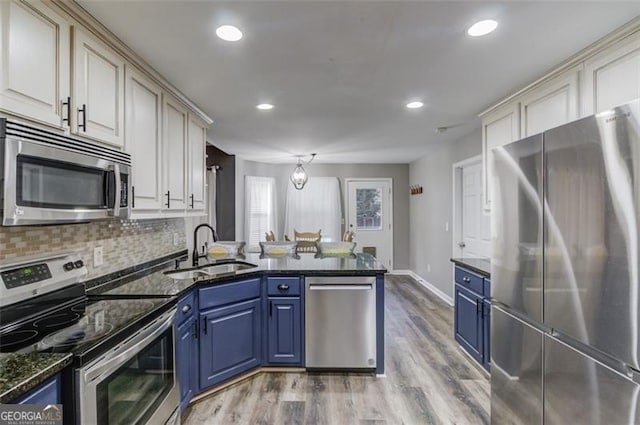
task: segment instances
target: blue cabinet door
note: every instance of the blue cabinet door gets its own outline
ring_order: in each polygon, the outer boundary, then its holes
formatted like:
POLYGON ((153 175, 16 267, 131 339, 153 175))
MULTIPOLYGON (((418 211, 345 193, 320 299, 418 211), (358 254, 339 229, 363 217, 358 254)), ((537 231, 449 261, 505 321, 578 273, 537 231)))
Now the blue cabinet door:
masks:
POLYGON ((491 306, 491 302, 487 299, 483 299, 483 313, 482 317, 483 321, 483 366, 490 372, 491 358, 490 344, 490 340, 491 306))
POLYGON ((11 402, 13 404, 62 404, 61 395, 61 381, 60 374, 57 374, 45 381, 11 402))
POLYGON ((268 318, 268 362, 272 364, 283 364, 300 365, 302 360, 302 328, 301 303, 299 297, 291 298, 277 298, 273 297, 268 300, 269 317, 268 318))
POLYGON ((483 334, 482 311, 482 298, 467 290, 456 283, 455 292, 455 316, 454 320, 455 334, 455 338, 465 350, 475 358, 478 362, 482 363, 483 357, 483 334))
POLYGON ((197 371, 198 369, 196 340, 195 317, 192 317, 178 327, 176 347, 176 365, 179 387, 180 385, 180 406, 182 411, 188 405, 197 387, 197 371))
POLYGON ((200 389, 204 389, 249 370, 261 364, 261 341, 260 298, 206 311, 199 314, 200 326, 199 336, 200 356, 200 389))

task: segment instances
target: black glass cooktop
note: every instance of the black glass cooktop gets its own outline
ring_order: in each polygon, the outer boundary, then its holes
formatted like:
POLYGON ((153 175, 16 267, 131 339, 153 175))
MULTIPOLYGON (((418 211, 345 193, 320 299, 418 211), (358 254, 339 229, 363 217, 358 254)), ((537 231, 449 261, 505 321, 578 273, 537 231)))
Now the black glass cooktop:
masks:
POLYGON ((71 352, 82 357, 100 346, 107 345, 114 335, 121 335, 116 340, 121 341, 126 333, 135 331, 140 325, 141 319, 150 320, 149 313, 170 302, 170 298, 118 299, 89 299, 83 296, 72 300, 68 300, 56 308, 50 308, 44 311, 36 311, 44 305, 51 307, 50 303, 38 304, 36 299, 25 305, 9 306, 0 314, 0 352, 71 352), (14 316, 22 312, 24 319, 12 322, 4 321, 6 310, 8 316, 14 316))

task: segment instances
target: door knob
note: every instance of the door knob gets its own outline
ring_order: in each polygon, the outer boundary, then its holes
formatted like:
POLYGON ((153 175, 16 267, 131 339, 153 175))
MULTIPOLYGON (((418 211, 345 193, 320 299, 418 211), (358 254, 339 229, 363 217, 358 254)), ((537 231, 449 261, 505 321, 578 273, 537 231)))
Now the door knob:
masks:
POLYGON ((458 245, 460 248, 463 248, 467 245, 463 242, 459 242, 458 245))

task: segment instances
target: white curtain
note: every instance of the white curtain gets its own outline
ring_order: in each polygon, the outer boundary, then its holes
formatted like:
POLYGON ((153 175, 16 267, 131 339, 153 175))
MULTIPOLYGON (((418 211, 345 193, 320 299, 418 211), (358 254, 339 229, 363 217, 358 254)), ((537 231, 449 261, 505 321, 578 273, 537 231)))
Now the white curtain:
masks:
POLYGON ((255 251, 259 250, 259 242, 265 240, 265 233, 272 231, 277 235, 278 234, 277 223, 277 209, 276 186, 274 178, 266 177, 245 176, 245 237, 248 251, 255 251))
POLYGON ((316 232, 321 229, 322 241, 328 242, 341 240, 342 219, 342 210, 339 179, 335 177, 309 177, 308 181, 302 190, 296 190, 289 181, 288 185, 284 227, 285 232, 293 241, 294 229, 300 232, 316 232))

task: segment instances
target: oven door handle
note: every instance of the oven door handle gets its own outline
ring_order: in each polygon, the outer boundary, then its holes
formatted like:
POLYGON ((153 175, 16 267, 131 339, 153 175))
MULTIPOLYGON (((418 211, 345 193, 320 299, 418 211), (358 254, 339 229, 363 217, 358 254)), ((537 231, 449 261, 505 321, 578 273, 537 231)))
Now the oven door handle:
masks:
POLYGON ((176 312, 175 308, 166 313, 146 328, 141 331, 122 345, 115 348, 98 360, 83 373, 85 383, 91 382, 104 375, 108 375, 119 368, 123 364, 173 325, 176 312), (125 350, 120 353, 117 353, 121 350, 125 350))

